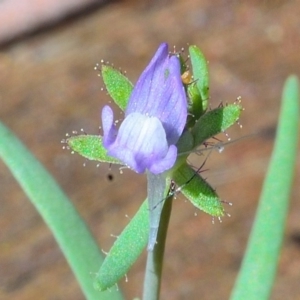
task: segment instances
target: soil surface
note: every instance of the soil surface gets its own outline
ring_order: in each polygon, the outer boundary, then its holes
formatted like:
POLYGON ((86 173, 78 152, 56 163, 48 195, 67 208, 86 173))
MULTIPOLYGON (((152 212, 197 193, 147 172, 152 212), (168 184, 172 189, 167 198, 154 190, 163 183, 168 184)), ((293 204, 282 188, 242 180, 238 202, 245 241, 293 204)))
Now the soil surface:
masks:
MULTIPOLYGON (((47 168, 70 198, 88 224, 104 252, 108 251, 114 241, 112 235, 118 235, 137 210, 146 194, 146 178, 125 169, 121 175, 119 169, 103 164, 97 168, 96 164, 62 149, 61 141, 67 133, 83 128, 88 133, 96 135, 99 131, 101 109, 110 99, 102 89, 103 83, 92 68, 103 59, 126 71, 129 77, 134 83, 161 42, 166 41, 177 49, 192 44, 199 45, 209 61, 211 84, 211 108, 222 103, 231 103, 240 95, 245 109, 240 119, 243 129, 236 125, 227 132, 235 143, 227 146, 221 154, 213 152, 205 166, 205 176, 223 200, 234 204, 225 208, 231 216, 213 224, 211 217, 197 210, 179 194, 174 202, 166 248, 161 299, 228 299, 242 259, 253 220, 264 176, 266 172, 273 144, 283 83, 290 73, 300 74, 299 46, 300 42, 300 1, 240 1, 176 0, 170 1, 122 1, 100 6, 82 14, 26 36, 15 38, 9 43, 3 43, 0 52, 0 119, 13 130, 34 154, 47 168), (111 173, 113 180, 107 178, 111 173)), ((4 164, 0 161, 0 298, 24 300, 41 299, 65 299, 80 300, 84 297, 58 246, 47 227, 4 164)), ((284 244, 279 264, 277 277, 271 300, 291 300, 300 298, 300 225, 299 221, 300 205, 300 158, 298 157, 284 244)), ((145 257, 145 252, 127 275, 128 283, 124 278, 119 285, 127 299, 141 296, 145 257)), ((190 156, 192 165, 200 166, 206 156, 190 156)), ((219 135, 220 140, 227 141, 226 135, 219 135)))

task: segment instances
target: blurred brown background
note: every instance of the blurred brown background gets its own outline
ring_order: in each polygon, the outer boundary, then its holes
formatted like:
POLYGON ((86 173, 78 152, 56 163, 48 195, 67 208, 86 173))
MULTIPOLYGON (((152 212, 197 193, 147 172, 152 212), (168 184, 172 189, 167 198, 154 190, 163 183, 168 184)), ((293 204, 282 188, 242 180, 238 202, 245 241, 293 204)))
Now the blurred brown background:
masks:
MULTIPOLYGON (((187 43, 198 45, 209 59, 211 82, 211 103, 213 108, 221 102, 232 102, 241 95, 245 109, 241 118, 242 130, 236 125, 228 132, 232 139, 254 134, 227 147, 223 153, 212 153, 205 167, 209 169, 205 174, 211 184, 216 188, 222 199, 234 203, 226 209, 232 216, 212 225, 211 217, 199 212, 180 195, 175 202, 168 235, 161 299, 228 299, 242 258, 272 147, 283 82, 290 73, 300 74, 300 1, 221 1, 196 0, 174 1, 125 1, 88 4, 72 9, 77 1, 68 0, 70 6, 51 6, 49 1, 27 1, 26 11, 14 4, 11 18, 0 18, 0 27, 17 28, 0 40, 0 119, 13 130, 47 168, 70 197, 89 225, 104 251, 108 251, 114 240, 110 235, 118 235, 128 222, 126 215, 133 216, 146 194, 145 178, 127 170, 121 176, 117 167, 110 171, 108 166, 103 164, 98 169, 93 161, 83 167, 84 159, 63 149, 60 142, 67 132, 83 129, 88 133, 98 133, 100 110, 109 99, 101 89, 103 85, 93 68, 102 58, 127 71, 128 77, 135 81, 161 42, 166 41, 172 46, 187 48, 187 43), (29 24, 20 20, 22 14, 29 14, 30 19, 37 19, 37 14, 29 6, 45 5, 38 15, 40 21, 29 24), (111 183, 107 178, 109 172, 115 176, 111 183)), ((68 266, 50 232, 2 162, 0 162, 0 299, 70 299, 79 300, 84 298, 68 266)), ((287 224, 286 235, 275 286, 271 299, 298 299, 300 295, 300 206, 299 157, 298 159, 290 212, 287 224)), ((128 274, 128 283, 121 279, 120 286, 127 300, 141 295, 145 258, 144 254, 128 274)), ((202 163, 204 157, 195 157, 191 160, 198 166, 202 163)), ((13 1, 5 0, 0 2, 0 17, 4 10, 3 5, 13 1)))

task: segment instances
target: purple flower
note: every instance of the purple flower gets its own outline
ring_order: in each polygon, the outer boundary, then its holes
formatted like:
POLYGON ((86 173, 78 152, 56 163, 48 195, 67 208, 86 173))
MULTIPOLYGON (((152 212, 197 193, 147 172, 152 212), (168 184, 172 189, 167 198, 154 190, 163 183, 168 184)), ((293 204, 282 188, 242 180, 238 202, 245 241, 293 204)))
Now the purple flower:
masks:
POLYGON ((109 155, 118 159, 138 173, 142 173, 148 170, 154 174, 159 174, 172 168, 175 163, 177 156, 177 149, 176 144, 185 127, 187 115, 187 100, 181 79, 180 68, 180 63, 178 57, 174 55, 169 55, 167 43, 162 43, 149 64, 143 72, 137 82, 130 97, 125 113, 125 119, 121 124, 119 130, 115 127, 113 112, 109 106, 105 106, 102 111, 103 143, 104 147, 108 150, 109 155))

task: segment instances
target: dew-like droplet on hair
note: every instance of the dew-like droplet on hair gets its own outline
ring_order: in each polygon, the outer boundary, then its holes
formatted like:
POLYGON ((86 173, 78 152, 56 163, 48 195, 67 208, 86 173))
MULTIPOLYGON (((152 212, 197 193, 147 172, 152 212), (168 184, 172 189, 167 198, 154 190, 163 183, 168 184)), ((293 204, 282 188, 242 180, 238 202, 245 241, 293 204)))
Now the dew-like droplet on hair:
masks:
POLYGON ((223 152, 225 148, 223 144, 221 143, 219 143, 215 145, 216 148, 219 153, 222 153, 223 152))
POLYGON ((125 214, 125 217, 131 221, 131 219, 128 214, 125 214))

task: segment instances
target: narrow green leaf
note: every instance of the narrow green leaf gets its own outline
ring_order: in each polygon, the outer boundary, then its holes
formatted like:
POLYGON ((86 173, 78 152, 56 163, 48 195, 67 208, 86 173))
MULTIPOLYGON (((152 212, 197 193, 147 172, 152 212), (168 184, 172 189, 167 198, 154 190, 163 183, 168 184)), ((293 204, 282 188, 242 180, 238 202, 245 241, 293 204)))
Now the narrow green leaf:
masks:
POLYGON ((121 278, 125 276, 130 268, 141 254, 147 243, 149 236, 149 213, 147 199, 146 199, 134 217, 116 240, 101 266, 94 283, 94 285, 97 290, 104 291, 115 285, 121 278))
POLYGON ((220 217, 224 215, 224 209, 220 200, 214 189, 196 172, 189 166, 184 162, 172 175, 173 179, 180 188, 181 186, 181 193, 195 206, 199 209, 207 213, 212 216, 220 217))
POLYGON ((296 162, 297 150, 297 146, 299 135, 299 90, 298 81, 295 76, 290 76, 287 80, 284 87, 282 99, 282 105, 277 130, 276 139, 268 171, 264 183, 254 223, 243 262, 233 291, 230 300, 257 300, 255 299, 265 300, 269 299, 276 272, 281 247, 284 233, 284 229, 287 215, 290 191, 292 186, 293 172, 296 162))
POLYGON ((123 111, 126 109, 129 98, 133 89, 133 86, 129 79, 119 71, 112 67, 108 65, 102 65, 101 70, 102 77, 108 93, 114 101, 123 111))
POLYGON ((235 102, 234 104, 230 104, 226 106, 217 108, 207 112, 203 115, 199 119, 191 131, 194 138, 194 147, 197 147, 203 143, 208 139, 224 131, 234 124, 239 118, 242 108, 239 102, 235 102))
POLYGON ((102 143, 102 137, 99 135, 78 135, 76 136, 72 136, 67 138, 65 141, 71 149, 80 155, 90 160, 92 160, 109 163, 118 164, 122 164, 120 161, 108 155, 107 156, 107 151, 104 147, 102 143))
POLYGON ((52 232, 76 277, 85 295, 86 299, 92 300, 96 300, 122 299, 121 294, 114 289, 109 292, 103 294, 96 291, 93 287, 91 274, 95 274, 97 270, 95 268, 103 259, 96 243, 86 225, 72 204, 58 186, 52 177, 15 136, 4 125, 0 123, 0 156, 4 161, 15 177, 52 232))
MULTIPOLYGON (((138 211, 114 243, 101 266, 94 283, 94 285, 97 290, 104 291, 115 285, 121 278, 125 276, 130 268, 135 262, 141 254, 147 243, 149 241, 150 225, 149 217, 151 213, 148 208, 149 206, 147 198, 143 203, 138 211)), ((170 186, 170 179, 168 178, 166 182, 165 195, 169 192, 170 186)), ((164 199, 160 199, 161 203, 164 204, 164 199)), ((159 249, 163 249, 161 244, 159 249)), ((170 210, 171 206, 167 205, 170 210)), ((156 210, 156 207, 152 208, 156 210)), ((163 223, 166 227, 166 223, 163 223)), ((161 242, 161 237, 159 238, 161 242)))

